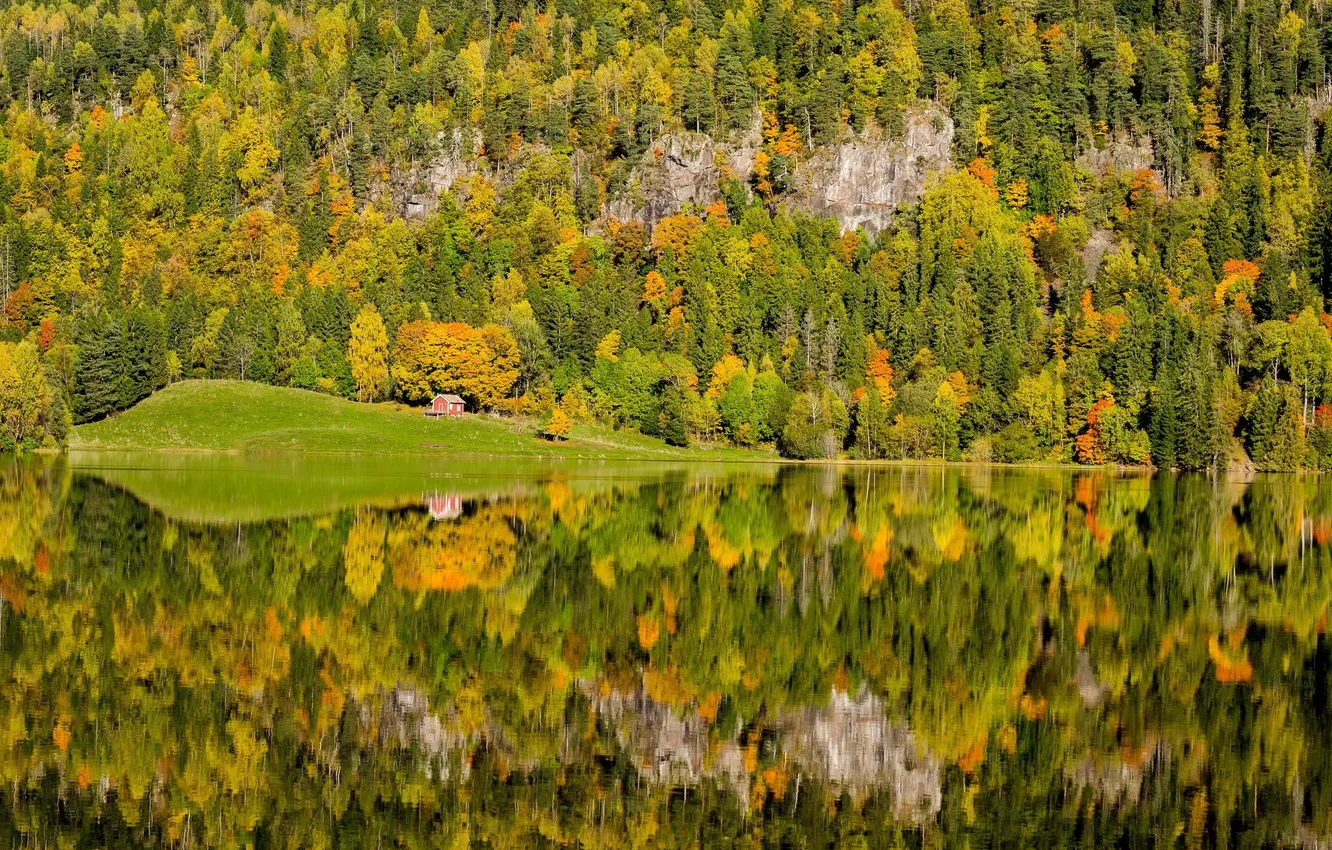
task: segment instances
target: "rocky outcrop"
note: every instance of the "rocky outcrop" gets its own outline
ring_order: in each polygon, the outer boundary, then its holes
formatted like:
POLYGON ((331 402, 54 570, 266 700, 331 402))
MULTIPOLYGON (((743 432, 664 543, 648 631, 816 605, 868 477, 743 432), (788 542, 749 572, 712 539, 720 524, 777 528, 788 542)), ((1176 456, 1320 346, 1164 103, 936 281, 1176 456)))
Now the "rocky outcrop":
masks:
POLYGON ((437 155, 425 166, 418 168, 412 173, 394 181, 400 188, 394 195, 393 201, 400 214, 408 220, 421 218, 433 212, 437 207, 441 193, 469 180, 479 169, 480 135, 474 132, 455 130, 450 134, 439 133, 437 155))
MULTIPOLYGON (((876 134, 853 135, 797 157, 793 176, 796 189, 783 200, 793 209, 835 217, 845 230, 861 227, 874 234, 888 226, 898 208, 918 201, 933 178, 950 170, 954 125, 941 108, 931 106, 908 114, 900 139, 876 134)), ((720 140, 703 133, 677 131, 661 135, 632 170, 625 192, 607 202, 602 214, 608 219, 640 221, 651 227, 664 218, 691 207, 701 208, 720 198, 720 185, 729 177, 749 188, 756 154, 764 144, 758 123, 732 138, 720 140)), ((480 136, 474 131, 455 130, 438 138, 438 151, 431 162, 394 175, 387 190, 393 207, 407 220, 422 218, 436 210, 441 192, 456 190, 485 166, 480 155, 480 136)), ((502 187, 513 174, 490 175, 502 187)))
POLYGON ((607 216, 623 221, 634 220, 653 226, 663 218, 678 213, 689 205, 704 206, 720 197, 719 186, 724 175, 732 175, 746 184, 752 174, 754 155, 761 147, 762 139, 758 127, 754 127, 734 142, 720 142, 705 134, 684 131, 667 133, 659 137, 634 170, 625 195, 607 203, 607 216))
MULTIPOLYGON (((954 126, 943 110, 932 107, 908 114, 902 137, 856 136, 819 148, 796 164, 794 175, 796 188, 786 201, 792 208, 835 217, 846 230, 862 227, 873 233, 887 227, 899 206, 918 202, 932 178, 950 169, 954 126)), ((634 170, 625 196, 607 203, 606 216, 621 220, 639 220, 650 226, 690 205, 703 206, 719 198, 719 186, 723 176, 731 175, 748 187, 752 176, 754 157, 763 142, 756 126, 735 142, 719 142, 704 134, 681 132, 663 134, 634 170)))
POLYGON ((1091 231, 1088 241, 1081 253, 1085 273, 1088 281, 1094 283, 1099 272, 1103 259, 1115 246, 1115 234, 1111 229, 1097 228, 1091 231))
POLYGON ((1100 147, 1093 147, 1078 154, 1075 160, 1075 166, 1098 177, 1119 172, 1130 172, 1152 168, 1153 158, 1152 139, 1148 134, 1137 138, 1115 137, 1100 147))
POLYGON ((933 177, 950 170, 954 125, 941 110, 932 108, 908 115, 902 137, 898 140, 858 138, 823 147, 797 166, 795 173, 797 189, 792 202, 796 208, 836 218, 845 231, 860 227, 874 234, 890 225, 898 206, 913 204, 919 200, 933 177))

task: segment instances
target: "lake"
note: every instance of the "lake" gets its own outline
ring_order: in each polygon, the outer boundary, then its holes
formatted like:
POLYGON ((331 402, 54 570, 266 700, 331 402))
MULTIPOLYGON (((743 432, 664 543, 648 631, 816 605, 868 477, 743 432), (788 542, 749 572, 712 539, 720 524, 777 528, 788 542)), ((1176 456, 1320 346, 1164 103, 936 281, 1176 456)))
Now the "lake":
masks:
POLYGON ((353 457, 75 454, 0 463, 0 847, 61 847, 452 848, 1327 847, 1332 839, 1332 645, 1325 634, 1332 587, 1332 480, 1307 477, 1222 478, 965 467, 670 466, 353 457))

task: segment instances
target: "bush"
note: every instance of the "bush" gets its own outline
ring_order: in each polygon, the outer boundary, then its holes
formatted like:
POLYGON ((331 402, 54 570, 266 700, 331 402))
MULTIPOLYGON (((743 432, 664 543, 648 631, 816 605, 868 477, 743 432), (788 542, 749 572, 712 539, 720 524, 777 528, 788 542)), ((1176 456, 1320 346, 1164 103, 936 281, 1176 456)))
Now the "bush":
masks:
POLYGON ((964 460, 974 463, 990 463, 994 461, 993 450, 993 439, 991 435, 985 434, 974 439, 963 454, 964 460))
POLYGON ((840 450, 849 424, 849 418, 845 407, 835 395, 825 391, 820 397, 808 392, 798 394, 793 401, 780 437, 780 449, 785 456, 801 459, 834 458, 840 450))
POLYGON ((290 374, 290 385, 296 388, 310 390, 316 389, 320 378, 319 369, 313 357, 307 356, 302 357, 293 364, 290 374))
POLYGON ((1011 423, 992 438, 991 453, 994 461, 1006 463, 1021 463, 1039 461, 1046 453, 1046 449, 1041 446, 1035 434, 1031 429, 1020 423, 1011 423))

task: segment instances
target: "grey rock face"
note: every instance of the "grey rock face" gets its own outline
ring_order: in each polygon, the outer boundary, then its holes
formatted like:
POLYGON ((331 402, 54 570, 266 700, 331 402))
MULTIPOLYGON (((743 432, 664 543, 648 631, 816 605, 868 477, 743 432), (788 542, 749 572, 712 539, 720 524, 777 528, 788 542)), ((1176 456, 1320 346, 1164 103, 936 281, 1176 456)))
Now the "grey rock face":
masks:
POLYGON ((1075 165, 1097 177, 1118 172, 1130 172, 1152 168, 1153 156, 1152 138, 1145 135, 1139 138, 1114 138, 1103 148, 1092 148, 1079 154, 1075 161, 1075 165))
MULTIPOLYGON (((933 177, 951 170, 951 148, 955 131, 951 120, 939 109, 933 107, 908 114, 901 139, 855 137, 817 149, 794 168, 796 190, 786 201, 793 209, 834 216, 845 230, 860 227, 874 233, 888 226, 898 206, 917 202, 933 177)), ((717 142, 705 134, 682 132, 663 134, 634 170, 626 196, 607 203, 606 215, 623 221, 636 219, 650 226, 690 205, 703 206, 719 198, 719 183, 729 173, 748 187, 753 171, 754 156, 763 144, 757 126, 735 142, 717 142)))
MULTIPOLYGON (((941 109, 931 106, 908 114, 901 139, 855 135, 797 158, 794 174, 795 190, 783 200, 791 209, 835 217, 844 229, 863 227, 873 234, 888 226, 898 206, 916 203, 934 178, 952 169, 953 123, 941 109)), ((758 123, 736 137, 723 142, 703 133, 677 131, 660 136, 632 172, 625 194, 606 203, 603 216, 623 221, 638 220, 651 227, 664 218, 691 207, 700 208, 718 199, 722 180, 732 176, 748 188, 752 177, 755 154, 763 147, 758 123)), ((391 202, 398 212, 409 220, 424 217, 436 209, 441 192, 455 190, 482 169, 479 135, 458 130, 439 139, 439 151, 429 163, 394 177, 391 202)), ((512 175, 503 173, 490 175, 502 187, 512 175)))
POLYGON ((1082 251, 1082 257, 1087 280, 1094 283, 1097 277, 1103 258, 1115 247, 1115 235, 1113 231, 1101 228, 1097 228, 1091 233, 1087 244, 1082 251))
POLYGON ((634 170, 626 195, 607 203, 606 215, 622 221, 636 220, 652 226, 665 217, 676 214, 689 205, 704 206, 719 198, 719 185, 726 170, 746 184, 752 172, 754 153, 761 147, 761 138, 756 128, 734 143, 720 143, 705 134, 684 131, 669 133, 659 137, 634 170))
POLYGON ((479 171, 478 152, 480 145, 479 133, 466 134, 460 130, 455 130, 451 135, 441 134, 439 139, 440 151, 430 163, 417 174, 411 175, 411 182, 400 202, 399 212, 408 220, 421 218, 433 212, 437 207, 441 192, 453 189, 458 183, 464 183, 479 171))
POLYGON ((953 122, 938 109, 929 109, 907 116, 903 137, 897 141, 881 139, 854 139, 820 148, 795 169, 797 190, 792 206, 811 212, 834 216, 845 231, 861 227, 871 234, 879 232, 889 225, 898 206, 918 202, 933 177, 951 171, 951 149, 954 133, 953 122))

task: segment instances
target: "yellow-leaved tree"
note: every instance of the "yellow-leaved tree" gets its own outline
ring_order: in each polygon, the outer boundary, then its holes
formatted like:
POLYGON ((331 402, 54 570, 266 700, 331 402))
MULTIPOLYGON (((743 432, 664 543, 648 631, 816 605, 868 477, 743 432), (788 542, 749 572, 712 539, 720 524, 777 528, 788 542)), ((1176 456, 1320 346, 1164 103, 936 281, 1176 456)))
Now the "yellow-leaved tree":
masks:
POLYGON ((386 330, 381 317, 373 305, 365 305, 352 323, 348 355, 353 378, 356 382, 359 402, 374 401, 383 397, 388 385, 388 346, 386 330))
POLYGON ((614 329, 605 336, 598 345, 595 351, 595 358, 602 359, 614 363, 619 361, 619 349, 622 337, 621 333, 618 329, 614 329))
POLYGON ((409 401, 428 400, 437 393, 457 393, 484 407, 493 408, 509 394, 519 375, 519 351, 516 340, 507 328, 491 324, 476 328, 462 322, 444 323, 417 321, 404 324, 399 329, 394 347, 392 372, 400 396, 409 401))
MULTIPOLYGON (((51 414, 52 394, 41 366, 37 348, 31 341, 26 341, 16 344, 0 343, 0 425, 11 447, 18 448, 29 438, 39 437, 51 414)), ((4 448, 4 441, 0 441, 0 449, 4 448)))
POLYGON ((557 441, 567 438, 572 428, 572 421, 568 414, 560 407, 556 405, 549 419, 542 428, 542 432, 552 440, 557 441))

